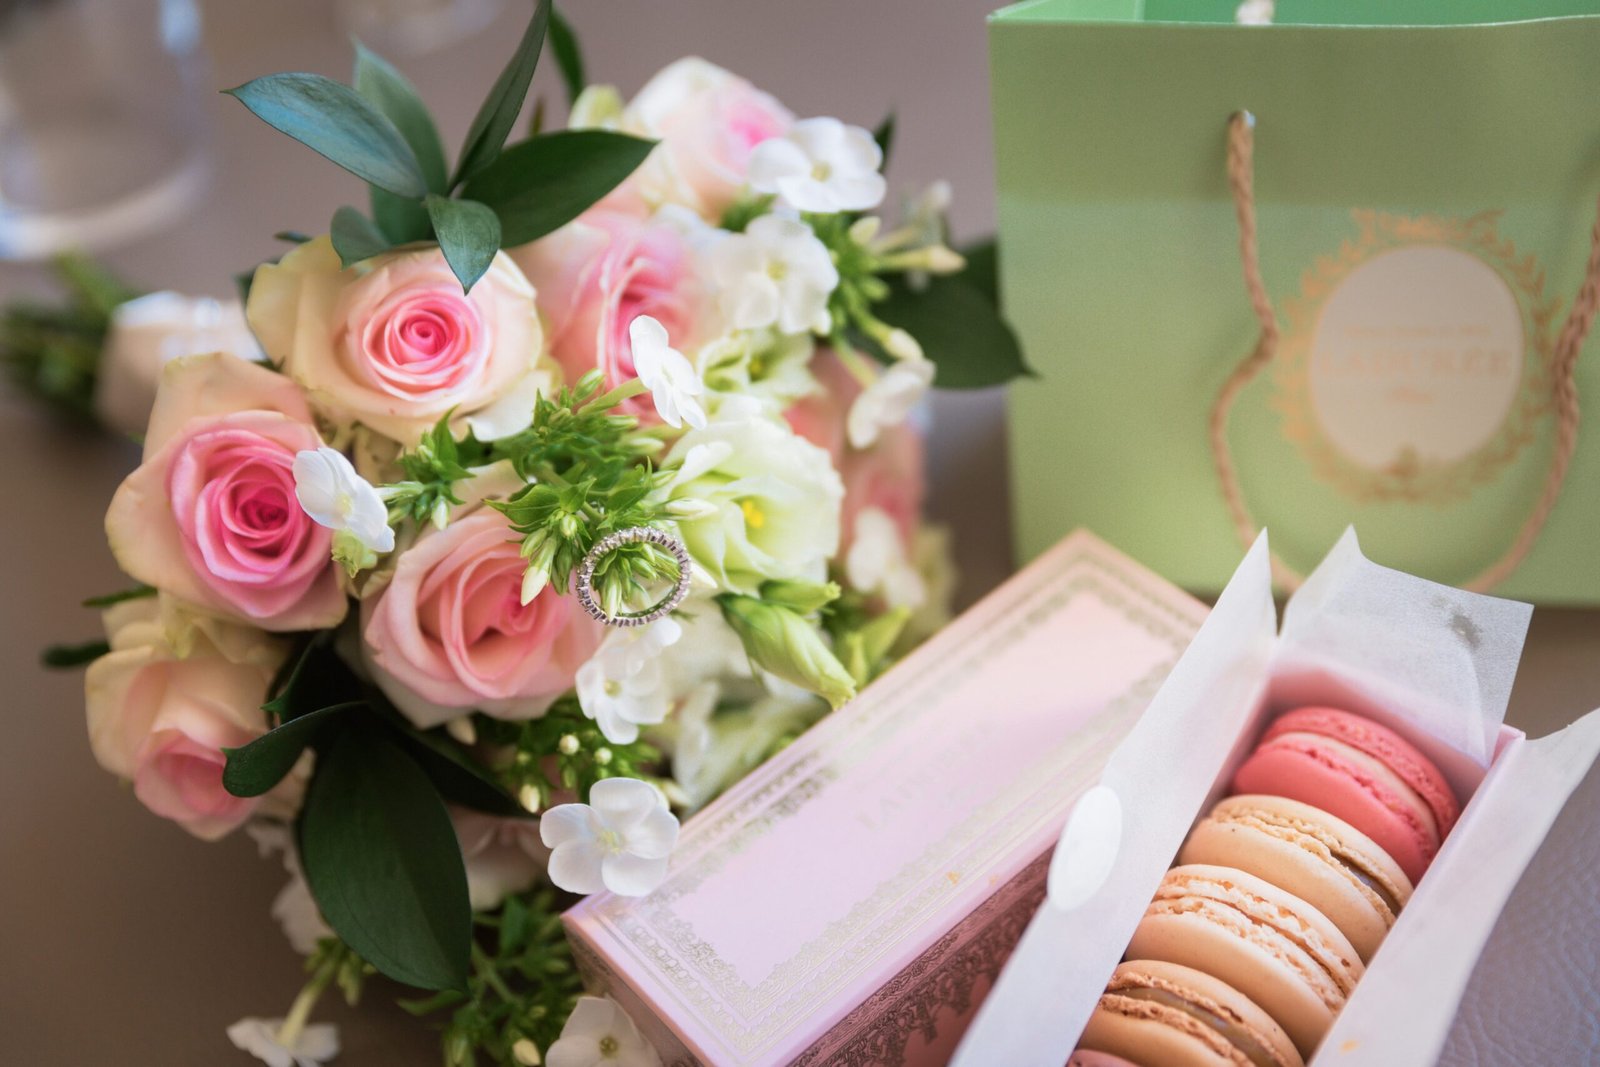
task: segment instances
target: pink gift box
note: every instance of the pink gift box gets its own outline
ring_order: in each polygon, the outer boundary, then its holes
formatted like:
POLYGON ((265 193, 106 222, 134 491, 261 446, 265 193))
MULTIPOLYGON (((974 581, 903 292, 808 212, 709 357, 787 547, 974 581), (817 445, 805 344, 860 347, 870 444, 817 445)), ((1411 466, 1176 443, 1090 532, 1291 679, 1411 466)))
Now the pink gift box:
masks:
POLYGON ((593 895, 566 914, 567 930, 592 988, 618 999, 668 1065, 943 1064, 1042 897, 1046 858, 1078 796, 1097 781, 1111 751, 1131 728, 1206 616, 1204 606, 1087 533, 1078 532, 1045 554, 871 686, 685 824, 666 883, 646 898, 593 895))

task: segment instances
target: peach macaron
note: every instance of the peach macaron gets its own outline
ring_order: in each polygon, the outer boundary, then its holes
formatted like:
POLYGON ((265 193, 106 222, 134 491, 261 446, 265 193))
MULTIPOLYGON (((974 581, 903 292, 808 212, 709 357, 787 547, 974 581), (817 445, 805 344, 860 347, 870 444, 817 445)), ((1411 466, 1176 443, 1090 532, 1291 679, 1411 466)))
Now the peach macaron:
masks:
POLYGON ((1179 863, 1232 867, 1252 874, 1308 902, 1335 924, 1365 962, 1369 962, 1412 893, 1412 884, 1395 861, 1368 837, 1342 820, 1310 805, 1285 797, 1245 794, 1223 799, 1196 825, 1179 854, 1179 863))
POLYGON ((1165 961, 1199 969, 1234 987, 1264 1010, 1283 1028, 1303 1057, 1310 1057, 1365 970, 1358 953, 1330 919, 1305 901, 1255 875, 1227 867, 1189 863, 1169 869, 1135 931, 1127 951, 1127 958, 1165 961))
POLYGON ((1297 708, 1278 717, 1234 776, 1231 792, 1283 796, 1320 808, 1362 832, 1395 860, 1413 884, 1421 877, 1459 816, 1459 805, 1445 777, 1427 757, 1397 733, 1363 717, 1336 709, 1316 706, 1297 708))
POLYGON ((1080 1048, 1068 1062, 1079 1067, 1121 1067, 1125 1062, 1146 1067, 1303 1067, 1303 1059, 1286 1033, 1265 1011, 1228 983, 1194 968, 1160 960, 1133 959, 1118 965, 1080 1039, 1080 1048))

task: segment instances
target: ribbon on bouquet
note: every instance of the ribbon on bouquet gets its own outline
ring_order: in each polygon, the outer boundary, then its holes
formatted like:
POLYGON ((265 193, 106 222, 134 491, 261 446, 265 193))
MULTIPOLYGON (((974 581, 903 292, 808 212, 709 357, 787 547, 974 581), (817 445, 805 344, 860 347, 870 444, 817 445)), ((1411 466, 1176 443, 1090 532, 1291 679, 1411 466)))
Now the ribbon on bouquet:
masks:
MULTIPOLYGON (((1246 290, 1260 330, 1254 349, 1236 366, 1217 394, 1209 419, 1210 445, 1223 496, 1241 544, 1248 548, 1260 530, 1242 490, 1227 434, 1229 415, 1239 394, 1274 359, 1280 340, 1280 326, 1260 270, 1254 179, 1254 114, 1244 110, 1231 116, 1228 126, 1227 175, 1237 218, 1241 264, 1246 290)), ((1539 498, 1504 553, 1461 585, 1469 591, 1487 592, 1510 576, 1530 552, 1559 498, 1577 443, 1580 413, 1575 373, 1577 361, 1600 304, 1600 206, 1598 202, 1584 277, 1553 349, 1553 399, 1557 423, 1554 450, 1539 498)), ((1274 578, 1286 591, 1297 588, 1305 577, 1274 553, 1270 559, 1274 578)))

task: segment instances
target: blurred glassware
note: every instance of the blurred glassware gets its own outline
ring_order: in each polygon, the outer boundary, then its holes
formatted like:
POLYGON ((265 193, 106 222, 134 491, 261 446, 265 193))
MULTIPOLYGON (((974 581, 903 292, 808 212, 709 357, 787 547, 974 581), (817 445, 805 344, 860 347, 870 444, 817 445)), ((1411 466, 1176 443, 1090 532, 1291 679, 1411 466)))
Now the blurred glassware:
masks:
POLYGON ((0 258, 37 259, 71 248, 95 250, 125 242, 172 221, 191 208, 205 185, 207 169, 204 104, 209 82, 195 0, 0 0, 0 258))
POLYGON ((338 12, 348 31, 381 53, 415 55, 446 47, 487 27, 503 9, 505 0, 338 0, 338 12))

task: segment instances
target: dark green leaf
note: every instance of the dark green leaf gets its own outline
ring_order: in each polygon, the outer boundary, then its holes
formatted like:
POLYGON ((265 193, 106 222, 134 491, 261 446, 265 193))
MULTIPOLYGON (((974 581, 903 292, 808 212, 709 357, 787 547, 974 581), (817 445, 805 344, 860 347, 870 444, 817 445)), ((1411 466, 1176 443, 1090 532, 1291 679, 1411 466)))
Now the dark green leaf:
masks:
POLYGON ((886 169, 889 161, 896 125, 896 119, 894 113, 890 112, 873 132, 873 137, 881 151, 883 157, 880 170, 886 169))
POLYGON ((413 152, 429 190, 437 193, 446 191, 448 178, 447 167, 443 146, 432 118, 412 85, 395 67, 357 41, 355 45, 356 58, 352 82, 357 93, 372 104, 394 124, 413 152))
POLYGON ((980 291, 991 304, 999 306, 997 243, 992 237, 960 250, 966 261, 966 268, 960 273, 960 279, 980 291))
POLYGON ((452 199, 430 194, 425 202, 438 242, 447 262, 465 290, 469 290, 489 267, 501 245, 501 225, 494 211, 486 205, 470 199, 452 199))
POLYGON ((47 647, 41 654, 40 662, 45 668, 60 669, 78 667, 89 663, 110 651, 110 645, 104 641, 94 641, 76 645, 55 645, 47 647))
POLYGON ((654 142, 602 130, 570 130, 543 135, 511 146, 487 169, 467 184, 463 194, 492 207, 500 220, 503 247, 514 247, 542 237, 572 220, 615 188, 643 162, 654 146, 654 142))
POLYGON ((388 238, 367 218, 354 207, 342 206, 336 210, 330 225, 331 243, 341 259, 341 266, 346 268, 386 251, 391 247, 388 238))
POLYGON ((399 197, 376 186, 369 186, 369 203, 374 222, 391 245, 399 245, 414 242, 431 240, 433 236, 432 225, 426 206, 420 201, 399 197))
POLYGON ((556 9, 551 8, 548 35, 550 45, 560 70, 567 94, 569 106, 575 101, 586 85, 585 66, 580 46, 569 22, 556 9))
POLYGON ((350 724, 321 752, 299 823, 300 852, 308 884, 324 918, 347 945, 389 978, 426 990, 465 989, 473 925, 461 852, 447 811, 427 777, 381 726, 350 724))
POLYGON ((281 73, 258 78, 226 92, 235 97, 262 120, 354 174, 397 195, 420 199, 429 189, 416 156, 394 123, 349 87, 322 76, 308 73, 281 73))
POLYGON ((484 813, 507 817, 528 817, 529 813, 499 784, 485 768, 473 761, 453 743, 436 735, 402 727, 398 735, 403 745, 446 800, 484 813))
POLYGON ((152 597, 156 595, 157 591, 154 587, 141 584, 125 590, 109 594, 88 598, 81 602, 81 606, 88 608, 102 608, 107 607, 130 600, 152 597))
POLYGON ((550 0, 537 0, 534 13, 516 51, 495 83, 469 128, 452 183, 458 185, 472 177, 495 161, 522 107, 542 49, 551 7, 550 0))
POLYGON ((907 330, 919 343, 936 368, 935 384, 942 388, 963 389, 995 386, 1033 372, 1026 364, 1014 333, 1001 317, 996 307, 976 288, 958 277, 934 277, 918 292, 896 278, 887 299, 873 306, 873 311, 882 321, 907 330))
POLYGON ((241 302, 248 303, 256 267, 233 275, 233 280, 241 302))
POLYGON ((299 231, 290 230, 278 231, 273 235, 275 240, 297 245, 306 243, 313 239, 312 235, 307 234, 299 231))
POLYGON ((352 702, 361 699, 362 691, 359 681, 333 649, 329 637, 319 635, 306 643, 298 658, 272 689, 273 697, 262 705, 262 709, 279 721, 284 722, 332 705, 352 702))
POLYGON ((365 705, 348 703, 326 707, 287 721, 243 746, 223 749, 227 759, 223 774, 223 785, 230 794, 241 797, 256 797, 264 794, 276 786, 292 769, 302 754, 332 722, 347 712, 365 705))

